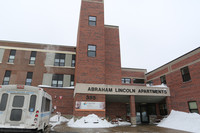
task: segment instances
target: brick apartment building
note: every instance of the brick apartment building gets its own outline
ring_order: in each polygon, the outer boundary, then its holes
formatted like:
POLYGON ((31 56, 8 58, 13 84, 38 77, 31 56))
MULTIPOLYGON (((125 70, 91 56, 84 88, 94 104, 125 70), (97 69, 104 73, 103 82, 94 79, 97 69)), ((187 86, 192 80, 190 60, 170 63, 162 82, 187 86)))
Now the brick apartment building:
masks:
POLYGON ((77 117, 83 116, 94 113, 102 117, 106 117, 110 119, 119 118, 126 120, 130 120, 132 124, 153 122, 157 116, 163 116, 168 114, 173 109, 188 112, 195 112, 199 113, 200 106, 200 47, 148 73, 145 69, 125 68, 121 68, 120 46, 119 35, 119 27, 104 24, 104 4, 103 0, 82 0, 79 23, 77 42, 77 47, 44 44, 4 41, 0 41, 0 83, 4 85, 11 84, 18 84, 35 86, 39 86, 45 89, 52 96, 54 109, 66 115, 73 115, 77 117), (151 85, 159 85, 163 83, 169 87, 163 86, 156 87, 151 85))

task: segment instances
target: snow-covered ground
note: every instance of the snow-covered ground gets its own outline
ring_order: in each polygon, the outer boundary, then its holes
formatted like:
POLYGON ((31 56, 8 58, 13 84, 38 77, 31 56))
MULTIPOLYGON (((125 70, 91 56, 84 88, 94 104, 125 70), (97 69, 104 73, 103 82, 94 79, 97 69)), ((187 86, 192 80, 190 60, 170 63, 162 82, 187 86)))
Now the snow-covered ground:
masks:
POLYGON ((131 123, 127 122, 121 122, 119 121, 118 123, 114 124, 112 124, 105 119, 102 119, 98 117, 98 116, 94 114, 91 114, 85 117, 82 117, 82 118, 75 121, 74 122, 74 118, 73 118, 68 122, 68 126, 70 127, 77 128, 107 128, 111 127, 120 126, 131 125, 131 123))
POLYGON ((169 116, 161 121, 158 125, 160 127, 170 128, 180 130, 191 132, 198 133, 200 133, 200 115, 196 113, 188 113, 177 111, 172 110, 169 116))
POLYGON ((70 120, 65 118, 65 117, 58 115, 54 115, 54 116, 50 118, 50 120, 49 124, 53 126, 51 127, 52 131, 53 129, 56 125, 59 125, 64 122, 68 122, 70 120))
POLYGON ((70 119, 71 120, 64 118, 66 117, 60 116, 60 117, 59 119, 59 115, 56 115, 50 118, 50 124, 52 125, 51 129, 53 130, 53 128, 57 125, 59 125, 64 122, 68 122, 66 126, 72 127, 75 128, 106 128, 118 126, 127 126, 131 125, 131 123, 123 121, 119 121, 118 123, 112 124, 105 119, 102 119, 98 117, 98 116, 94 114, 91 114, 85 117, 83 117, 75 121, 74 122, 74 118, 70 119))

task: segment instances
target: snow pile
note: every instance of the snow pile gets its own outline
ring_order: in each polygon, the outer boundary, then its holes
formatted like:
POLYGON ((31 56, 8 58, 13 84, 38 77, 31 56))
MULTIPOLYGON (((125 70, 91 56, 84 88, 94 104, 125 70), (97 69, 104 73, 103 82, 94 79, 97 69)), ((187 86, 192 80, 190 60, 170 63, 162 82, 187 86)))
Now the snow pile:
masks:
POLYGON ((152 85, 146 84, 146 87, 165 87, 166 89, 167 85, 166 84, 156 85, 152 85))
POLYGON ((64 122, 68 122, 69 120, 64 117, 59 115, 56 115, 52 117, 51 116, 49 124, 52 125, 51 129, 52 129, 57 125, 59 125, 64 122))
POLYGON ((130 126, 132 124, 129 122, 123 121, 121 122, 120 120, 116 126, 130 126))
POLYGON ((104 119, 105 120, 100 119, 97 115, 93 114, 91 114, 85 117, 81 117, 83 118, 76 120, 74 123, 74 118, 73 118, 68 122, 68 126, 70 127, 79 128, 107 128, 117 126, 113 124, 112 124, 106 120, 104 119))
POLYGON ((177 111, 172 110, 169 116, 161 121, 158 125, 160 127, 170 128, 180 130, 191 132, 200 133, 200 115, 196 113, 188 113, 177 111))

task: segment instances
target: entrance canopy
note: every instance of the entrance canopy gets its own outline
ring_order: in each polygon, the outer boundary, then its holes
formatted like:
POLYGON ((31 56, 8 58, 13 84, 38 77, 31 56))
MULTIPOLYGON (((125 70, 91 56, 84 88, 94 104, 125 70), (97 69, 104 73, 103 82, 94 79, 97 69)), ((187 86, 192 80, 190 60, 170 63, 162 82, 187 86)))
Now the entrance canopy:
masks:
POLYGON ((135 96, 135 102, 138 103, 158 103, 162 101, 167 97, 164 96, 135 96))

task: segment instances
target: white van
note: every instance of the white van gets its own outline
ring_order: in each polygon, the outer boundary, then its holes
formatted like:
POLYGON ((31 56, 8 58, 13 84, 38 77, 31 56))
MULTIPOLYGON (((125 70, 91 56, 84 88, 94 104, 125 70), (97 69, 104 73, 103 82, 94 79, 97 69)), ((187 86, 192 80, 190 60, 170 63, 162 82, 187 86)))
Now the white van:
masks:
POLYGON ((29 86, 19 85, 3 85, 1 86, 0 87, 0 132, 25 132, 25 131, 29 132, 36 131, 44 131, 47 126, 48 126, 51 113, 52 105, 52 97, 41 88, 29 86))

